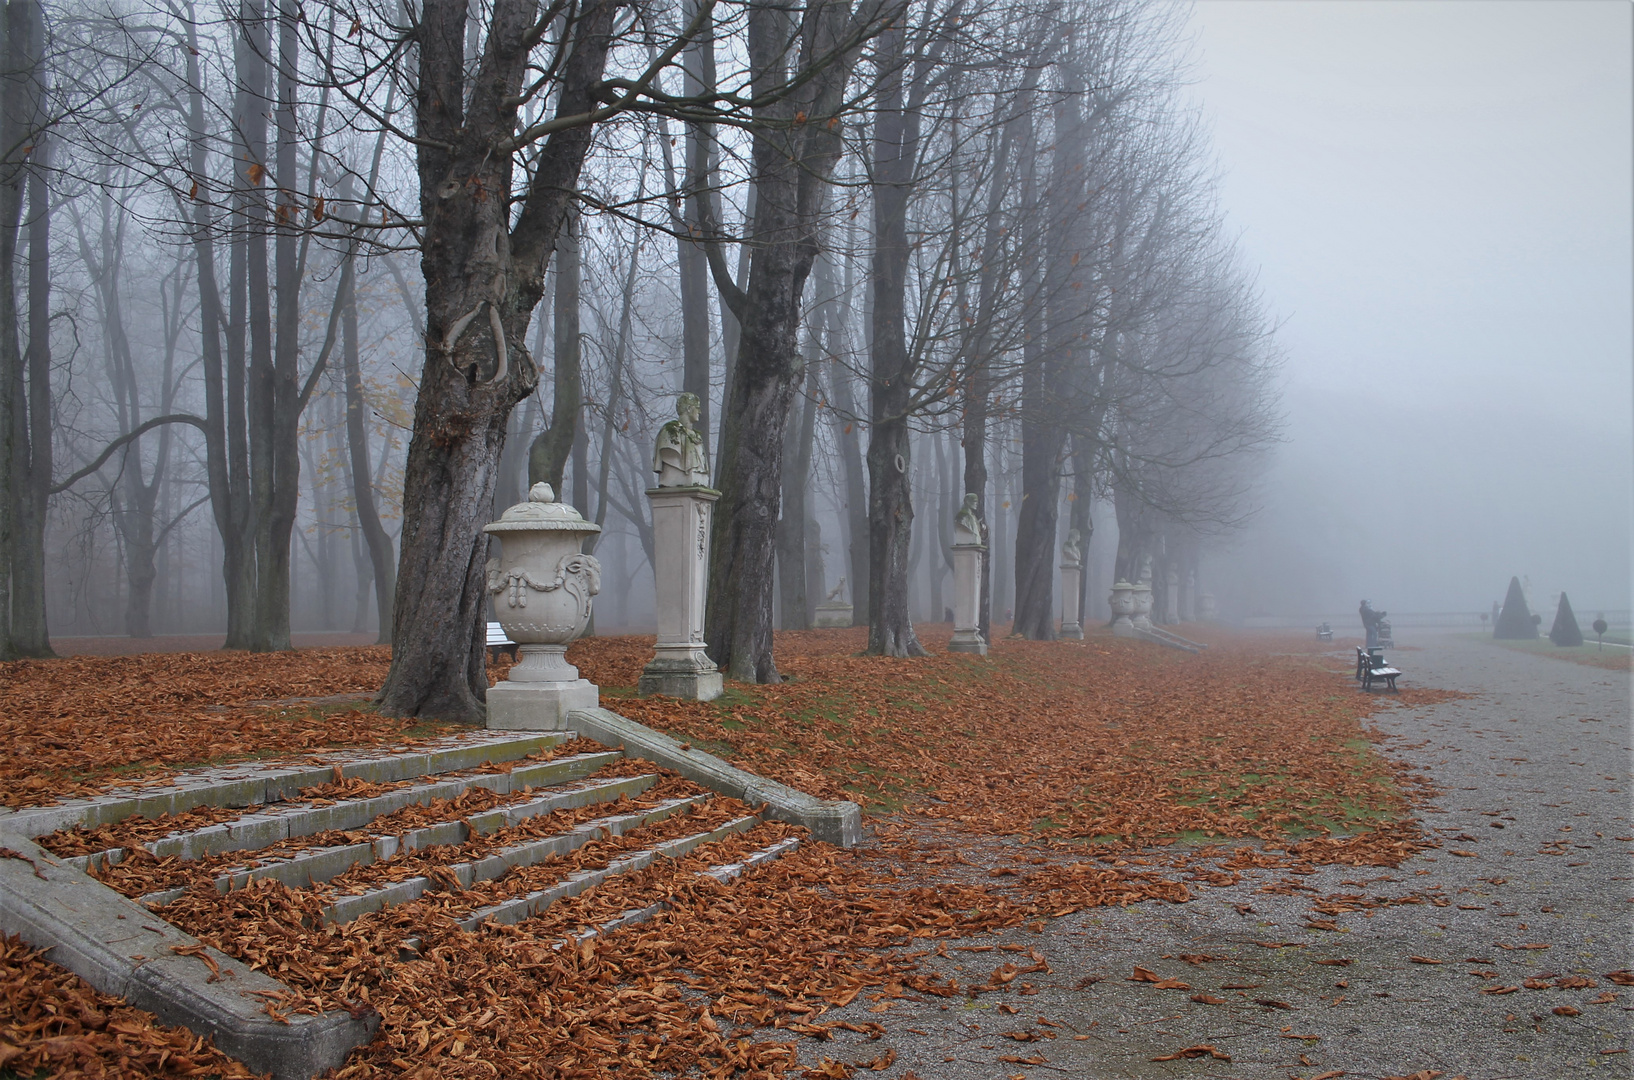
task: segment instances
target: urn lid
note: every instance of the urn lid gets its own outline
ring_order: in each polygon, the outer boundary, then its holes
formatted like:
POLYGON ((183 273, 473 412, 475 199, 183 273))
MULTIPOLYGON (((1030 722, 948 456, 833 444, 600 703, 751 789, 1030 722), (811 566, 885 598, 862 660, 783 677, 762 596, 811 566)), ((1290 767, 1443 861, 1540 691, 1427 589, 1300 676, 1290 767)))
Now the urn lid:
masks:
POLYGON ((503 512, 499 520, 483 526, 486 533, 554 531, 588 534, 601 532, 601 527, 584 519, 573 506, 557 501, 552 487, 547 482, 533 484, 527 501, 512 506, 503 512))
POLYGON ((1136 586, 1124 579, 1118 579, 1111 588, 1115 591, 1122 590, 1133 590, 1136 586))

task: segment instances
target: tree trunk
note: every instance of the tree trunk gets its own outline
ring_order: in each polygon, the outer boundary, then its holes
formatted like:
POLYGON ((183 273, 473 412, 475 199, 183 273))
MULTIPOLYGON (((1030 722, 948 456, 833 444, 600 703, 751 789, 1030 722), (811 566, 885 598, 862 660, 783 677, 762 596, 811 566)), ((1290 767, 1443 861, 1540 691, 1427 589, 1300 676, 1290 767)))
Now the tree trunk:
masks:
POLYGON ((1073 439, 1073 488, 1069 512, 1069 528, 1078 530, 1080 535, 1079 548, 1081 552, 1077 611, 1080 615, 1080 625, 1088 625, 1086 600, 1089 594, 1090 582, 1089 550, 1093 534, 1092 508, 1094 484, 1094 456, 1087 447, 1088 440, 1076 435, 1073 439))
POLYGON ((826 195, 824 187, 842 148, 839 118, 856 48, 839 46, 864 37, 842 1, 816 5, 805 11, 797 38, 791 35, 789 9, 765 0, 753 0, 748 9, 748 60, 757 96, 752 150, 756 204, 748 288, 741 291, 732 283, 717 244, 708 248, 712 275, 724 299, 740 320, 742 335, 733 366, 721 438, 720 500, 714 519, 705 639, 710 654, 732 679, 757 682, 780 682, 772 653, 772 589, 776 522, 779 516, 782 455, 789 408, 801 364, 798 348, 801 294, 818 250, 818 221, 826 195), (788 52, 794 39, 799 41, 799 70, 810 75, 786 96, 768 93, 789 78, 788 52))
MULTIPOLYGON (((300 243, 296 223, 300 211, 295 198, 300 133, 297 129, 298 10, 293 0, 278 0, 279 51, 278 56, 275 231, 276 323, 275 347, 270 356, 263 351, 256 356, 256 418, 266 428, 261 437, 262 456, 255 483, 256 513, 257 596, 253 651, 278 651, 290 649, 290 570, 292 534, 298 508, 300 463, 298 445, 300 416, 305 404, 299 374, 299 337, 301 278, 298 261, 300 243)), ((255 301, 253 277, 255 267, 265 268, 264 258, 252 264, 252 321, 255 301)))
MULTIPOLYGON (((711 421, 710 394, 710 321, 707 255, 698 241, 677 236, 677 262, 682 320, 682 343, 683 359, 682 390, 698 396, 701 414, 697 426, 707 453, 711 421)), ((686 125, 684 195, 687 205, 686 227, 700 237, 704 234, 706 215, 702 200, 714 200, 714 139, 709 124, 691 123, 686 125)), ((694 98, 715 88, 715 47, 712 20, 685 52, 683 95, 694 98)), ((697 0, 689 0, 684 17, 688 23, 696 16, 697 0)), ((717 214, 706 216, 710 220, 719 219, 717 214)))
MULTIPOLYGON (((852 606, 852 626, 862 626, 868 623, 869 538, 867 487, 860 420, 852 384, 852 373, 840 360, 844 345, 843 322, 847 321, 840 301, 835 298, 832 263, 822 259, 817 268, 818 285, 826 301, 822 304, 825 350, 829 358, 828 381, 834 407, 829 413, 833 426, 833 436, 840 452, 845 491, 842 518, 847 526, 847 576, 852 606)), ((846 296, 852 283, 848 279, 846 296)))
POLYGON ((565 467, 575 445, 582 405, 582 343, 580 319, 582 278, 579 237, 580 221, 577 212, 571 212, 561 231, 556 246, 554 307, 553 390, 551 422, 533 441, 529 454, 528 486, 542 481, 549 483, 562 501, 568 501, 564 483, 565 467))
POLYGON ((52 412, 50 334, 50 192, 45 178, 51 167, 52 138, 45 129, 44 97, 48 89, 48 73, 43 63, 45 29, 39 4, 12 2, 13 12, 22 6, 27 12, 31 81, 34 87, 33 146, 28 174, 29 275, 28 279, 29 337, 24 364, 27 373, 26 410, 22 389, 16 390, 15 413, 19 420, 15 462, 28 466, 17 484, 19 523, 12 553, 11 646, 21 656, 42 657, 55 655, 49 643, 45 589, 45 533, 52 468, 52 412))
MULTIPOLYGON (((512 191, 513 155, 501 146, 517 130, 516 98, 524 76, 536 6, 524 0, 494 0, 485 50, 467 88, 463 44, 466 10, 463 5, 428 5, 417 33, 420 62, 416 111, 421 142, 417 148, 423 230, 421 266, 426 288, 426 349, 405 472, 403 533, 393 624, 398 627, 389 674, 377 700, 383 713, 481 722, 485 695, 486 536, 481 530, 492 504, 495 471, 510 410, 537 385, 538 373, 524 346, 525 334, 544 289, 544 275, 590 144, 592 127, 586 122, 556 128, 540 146, 515 226, 510 226, 512 201, 492 194, 512 191)), ((579 117, 592 109, 591 91, 602 79, 615 8, 608 0, 588 0, 572 31, 576 40, 561 69, 556 117, 579 117)))
MULTIPOLYGON (((28 162, 41 114, 43 24, 36 5, 25 0, 12 0, 4 14, 4 55, 0 57, 0 252, 0 658, 50 654, 43 621, 43 568, 35 569, 44 549, 33 540, 36 529, 35 503, 30 418, 35 348, 34 263, 43 271, 49 266, 34 249, 30 254, 30 350, 26 365, 19 338, 20 321, 16 303, 16 262, 22 231, 20 223, 26 183, 31 203, 43 201, 35 193, 42 185, 28 162)), ((39 214, 31 204, 31 246, 39 214)), ((44 449, 49 454, 49 426, 44 449)))
POLYGON ((393 636, 392 614, 396 569, 391 539, 380 520, 373 484, 360 363, 356 298, 354 243, 348 250, 343 261, 339 286, 342 291, 341 324, 342 365, 346 412, 345 420, 350 477, 354 505, 374 584, 378 627, 377 644, 390 644, 393 636))
POLYGON ((907 207, 917 155, 920 121, 916 110, 905 107, 902 68, 907 32, 899 19, 879 36, 881 75, 874 122, 873 157, 874 256, 872 262, 872 315, 869 443, 868 447, 870 564, 868 654, 900 657, 926 655, 913 629, 909 608, 909 562, 912 536, 911 447, 909 428, 914 366, 906 340, 906 279, 910 253, 906 227, 907 207))
POLYGON ((815 381, 816 369, 815 356, 808 356, 805 362, 805 393, 793 446, 785 451, 783 462, 782 495, 782 512, 777 529, 778 588, 781 601, 781 630, 809 630, 813 621, 811 610, 817 600, 808 592, 807 541, 810 522, 809 493, 815 421, 816 390, 815 381))

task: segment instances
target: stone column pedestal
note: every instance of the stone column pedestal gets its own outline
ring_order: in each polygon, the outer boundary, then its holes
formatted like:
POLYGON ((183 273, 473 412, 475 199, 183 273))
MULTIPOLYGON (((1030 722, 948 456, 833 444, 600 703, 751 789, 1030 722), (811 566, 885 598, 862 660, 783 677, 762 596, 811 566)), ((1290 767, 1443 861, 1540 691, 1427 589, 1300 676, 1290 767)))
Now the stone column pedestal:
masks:
POLYGON ((720 492, 701 485, 653 488, 647 491, 653 516, 657 636, 655 658, 646 666, 638 682, 638 693, 705 701, 721 696, 724 678, 704 649, 704 623, 712 507, 720 492))
POLYGON ((984 656, 988 653, 988 644, 981 635, 979 627, 981 568, 986 546, 979 543, 955 543, 952 547, 954 566, 954 634, 947 647, 950 652, 971 653, 984 656))
POLYGON ((1059 635, 1063 639, 1080 640, 1084 637, 1079 609, 1081 586, 1081 563, 1069 562, 1060 565, 1063 594, 1063 612, 1059 635))
POLYGON ((1115 636, 1124 637, 1134 637, 1136 633, 1131 617, 1135 609, 1135 603, 1133 595, 1134 586, 1126 580, 1119 579, 1113 586, 1109 598, 1109 604, 1114 616, 1111 629, 1115 636))
POLYGON ((1165 580, 1164 607, 1164 622, 1171 625, 1180 622, 1180 579, 1177 570, 1171 568, 1166 575, 1165 580))

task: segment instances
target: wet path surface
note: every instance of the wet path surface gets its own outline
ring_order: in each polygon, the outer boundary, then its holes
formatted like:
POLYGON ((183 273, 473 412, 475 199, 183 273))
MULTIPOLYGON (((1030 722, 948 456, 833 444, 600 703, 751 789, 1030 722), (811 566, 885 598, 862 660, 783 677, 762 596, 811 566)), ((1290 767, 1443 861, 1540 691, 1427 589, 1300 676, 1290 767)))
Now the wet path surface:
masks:
POLYGON ((1379 712, 1373 722, 1391 736, 1384 751, 1419 768, 1440 792, 1423 810, 1422 821, 1442 845, 1395 868, 1327 867, 1299 876, 1277 868, 1246 872, 1238 885, 1202 889, 1191 903, 1095 910, 1002 935, 962 941, 923 961, 927 969, 978 986, 1006 962, 1024 969, 999 991, 972 996, 858 1002, 822 1018, 884 1028, 875 1038, 841 1031, 826 1045, 803 1041, 801 1057, 873 1064, 887 1078, 1162 1077, 1326 1078, 1410 1076, 1425 1069, 1470 1080, 1634 1075, 1634 986, 1606 976, 1634 967, 1634 825, 1630 819, 1630 676, 1460 638, 1424 636, 1390 655, 1408 685, 1465 691, 1467 699, 1379 712))

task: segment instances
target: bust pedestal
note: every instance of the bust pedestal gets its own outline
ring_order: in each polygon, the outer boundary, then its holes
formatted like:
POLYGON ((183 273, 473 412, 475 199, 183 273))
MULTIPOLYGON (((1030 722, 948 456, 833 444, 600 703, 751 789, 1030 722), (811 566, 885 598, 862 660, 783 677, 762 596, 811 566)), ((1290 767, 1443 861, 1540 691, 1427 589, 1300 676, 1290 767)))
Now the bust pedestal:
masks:
POLYGON ((654 571, 656 591, 657 640, 654 659, 646 666, 638 682, 638 693, 702 701, 712 700, 723 693, 723 676, 706 653, 703 639, 712 508, 720 492, 702 485, 650 488, 646 493, 651 505, 654 530, 654 571))
POLYGON ((988 643, 982 638, 979 628, 979 614, 981 579, 980 568, 987 547, 979 543, 954 543, 952 547, 954 567, 954 634, 947 647, 950 652, 970 653, 985 656, 988 651, 988 643))
POLYGON ((1079 609, 1081 586, 1081 564, 1077 562, 1066 562, 1061 565, 1063 597, 1063 612, 1059 635, 1061 639, 1080 640, 1084 638, 1079 609))
POLYGON ((814 628, 849 628, 853 621, 853 608, 851 604, 837 601, 827 601, 817 606, 814 623, 814 628))

